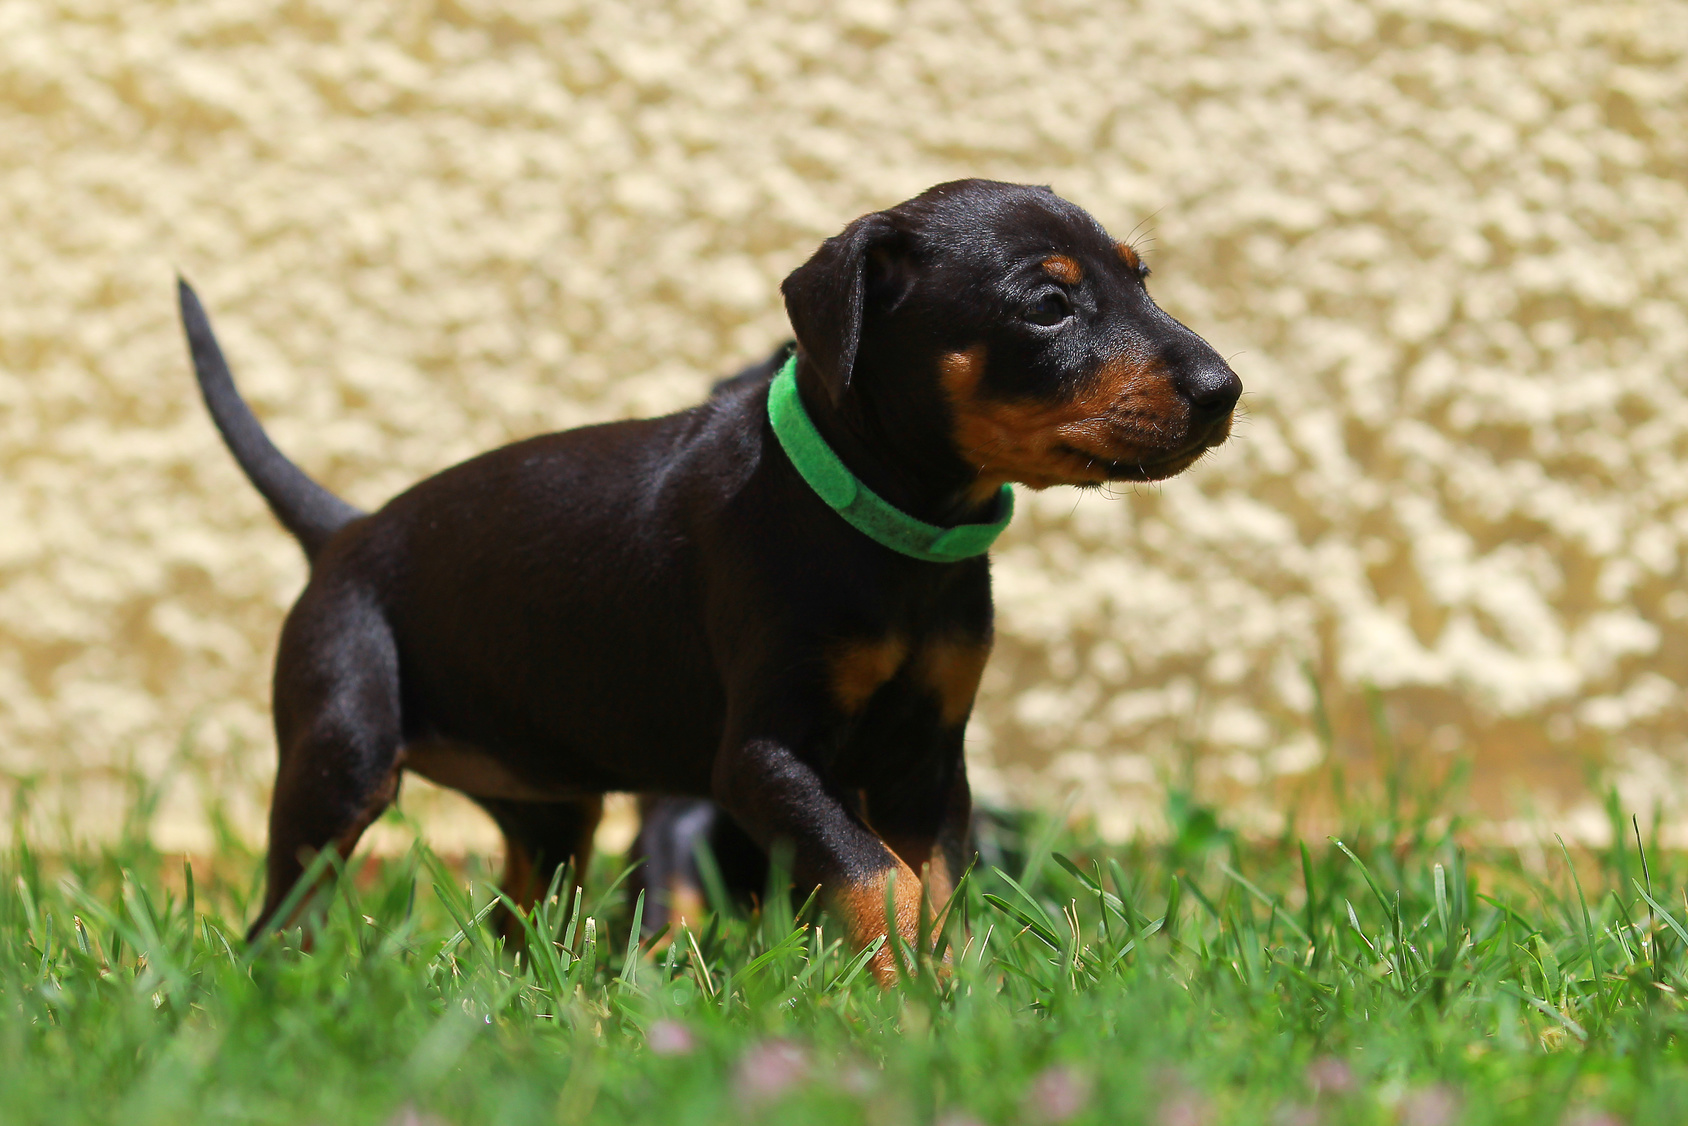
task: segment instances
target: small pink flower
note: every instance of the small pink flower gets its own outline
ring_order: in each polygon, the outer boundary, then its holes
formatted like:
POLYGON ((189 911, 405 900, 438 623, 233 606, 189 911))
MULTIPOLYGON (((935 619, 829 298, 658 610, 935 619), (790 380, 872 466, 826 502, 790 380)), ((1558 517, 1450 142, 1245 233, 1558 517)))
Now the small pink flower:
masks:
POLYGON ((1351 1067, 1344 1061, 1332 1056, 1322 1056, 1312 1061, 1306 1068, 1305 1080, 1316 1096, 1325 1094, 1342 1095, 1352 1092, 1357 1087, 1357 1080, 1351 1067))
POLYGON ((432 1115, 420 1111, 413 1105, 408 1103, 398 1109, 388 1121, 387 1126, 444 1126, 443 1121, 432 1115))
POLYGON ((1318 1109, 1313 1106, 1302 1104, 1286 1104, 1278 1108, 1272 1119, 1274 1126, 1319 1126, 1321 1119, 1318 1109))
POLYGON ((867 1097, 879 1088, 879 1074, 873 1069, 859 1062, 850 1062, 839 1065, 834 1074, 834 1081, 841 1090, 859 1097, 867 1097))
POLYGON ((806 1080, 810 1069, 808 1055, 802 1047, 789 1041, 773 1040, 751 1047, 739 1061, 735 1078, 735 1086, 740 1098, 751 1103, 772 1101, 806 1080))
POLYGON ((1043 1070, 1032 1081, 1023 1100, 1025 1115, 1029 1121, 1060 1123, 1073 1118, 1088 1106, 1091 1094, 1091 1084, 1088 1078, 1069 1067, 1054 1065, 1043 1070))
POLYGON ((673 1020, 661 1019, 653 1023, 647 1033, 647 1042, 652 1053, 658 1056, 683 1056, 691 1054, 696 1046, 694 1034, 684 1025, 673 1020))
POLYGON ((1210 1109, 1205 1099, 1193 1092, 1184 1092, 1174 1095, 1160 1106, 1158 1122, 1162 1126, 1208 1126, 1211 1120, 1210 1109))
POLYGON ((1449 1087, 1437 1085, 1409 1093, 1400 1104, 1399 1115, 1400 1126, 1451 1126, 1458 1114, 1460 1107, 1460 1099, 1449 1087))
POLYGON ((1624 1126, 1623 1121, 1615 1115, 1602 1110, 1591 1108, 1578 1108, 1570 1113, 1563 1121, 1563 1126, 1624 1126))

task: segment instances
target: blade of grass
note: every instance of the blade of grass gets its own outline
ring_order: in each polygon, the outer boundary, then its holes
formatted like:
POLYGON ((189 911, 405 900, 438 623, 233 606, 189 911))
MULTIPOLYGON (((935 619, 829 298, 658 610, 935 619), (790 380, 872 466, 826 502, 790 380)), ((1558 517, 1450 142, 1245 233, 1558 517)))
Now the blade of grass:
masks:
POLYGON ((683 931, 690 945, 691 958, 694 970, 700 983, 704 986, 707 996, 713 999, 716 995, 716 987, 711 973, 693 932, 687 927, 683 931))
POLYGON ((1594 975, 1599 1004, 1596 1013, 1604 1020, 1608 1007, 1608 989, 1605 977, 1604 963, 1595 942, 1592 922, 1580 880, 1562 837, 1554 834, 1571 875, 1580 906, 1585 948, 1594 975))
POLYGON ((719 864, 707 839, 701 836, 694 842, 693 857, 710 906, 717 914, 728 914, 733 907, 719 864))
POLYGON ((1304 885, 1305 901, 1304 907, 1305 919, 1305 933, 1308 937, 1309 949, 1304 965, 1309 968, 1318 961, 1320 948, 1317 937, 1318 933, 1318 901, 1311 855, 1304 841, 1298 843, 1304 885))
POLYGON ((1688 930, 1661 904, 1656 900, 1644 889, 1640 883, 1631 879, 1637 890, 1659 918, 1663 921, 1681 938, 1685 945, 1688 945, 1688 930))
POLYGON ((846 990, 884 944, 886 936, 880 936, 871 942, 854 958, 840 978, 836 980, 831 988, 831 992, 842 992, 846 990))
POLYGON ((1182 883, 1175 872, 1170 878, 1170 884, 1166 906, 1162 918, 1161 932, 1165 934, 1169 942, 1178 942, 1177 929, 1179 908, 1181 904, 1182 883))
POLYGON ((1281 918, 1305 943, 1311 943, 1311 936, 1272 898, 1226 863, 1221 862, 1220 867, 1223 873, 1241 886, 1260 902, 1268 907, 1275 917, 1281 918))
POLYGON ((1579 1023, 1543 1000, 1533 997, 1510 982, 1502 982, 1497 985, 1500 990, 1522 1001, 1557 1022, 1580 1041, 1587 1043, 1588 1033, 1579 1023))
POLYGON ((640 944, 645 898, 645 891, 641 888, 636 901, 627 942, 627 947, 619 980, 629 988, 636 985, 636 974, 641 952, 640 944))
POLYGON ((1393 914, 1394 910, 1391 900, 1383 892, 1367 866, 1344 842, 1337 838, 1330 836, 1329 840, 1357 866, 1366 882, 1386 914, 1393 914))

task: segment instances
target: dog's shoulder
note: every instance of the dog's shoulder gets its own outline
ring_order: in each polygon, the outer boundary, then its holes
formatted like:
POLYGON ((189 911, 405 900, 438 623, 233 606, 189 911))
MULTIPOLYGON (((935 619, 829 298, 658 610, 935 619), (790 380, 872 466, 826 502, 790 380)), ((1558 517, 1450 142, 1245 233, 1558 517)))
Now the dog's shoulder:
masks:
POLYGON ((736 374, 721 379, 712 384, 708 402, 715 403, 736 402, 747 394, 753 394, 769 383, 795 349, 795 342, 787 342, 774 351, 769 357, 745 368, 736 374))

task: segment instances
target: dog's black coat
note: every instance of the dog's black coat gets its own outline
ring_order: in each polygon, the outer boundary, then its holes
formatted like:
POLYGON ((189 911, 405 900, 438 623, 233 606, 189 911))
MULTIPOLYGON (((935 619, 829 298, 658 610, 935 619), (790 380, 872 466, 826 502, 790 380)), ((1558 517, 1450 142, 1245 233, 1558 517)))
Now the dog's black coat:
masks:
MULTIPOLYGON (((797 879, 826 888, 858 942, 883 930, 883 879, 931 864, 959 873, 968 806, 961 734, 993 625, 986 558, 941 564, 901 556, 850 527, 799 478, 769 428, 766 388, 785 351, 721 384, 704 404, 663 418, 606 424, 524 440, 440 472, 366 516, 316 486, 273 448, 235 391, 202 309, 184 282, 182 313, 206 400, 236 457, 311 558, 311 578, 282 630, 273 689, 280 762, 271 813, 268 893, 254 930, 270 926, 309 854, 332 844, 348 852, 410 768, 467 792, 495 815, 510 842, 512 894, 544 889, 551 867, 585 851, 604 791, 712 797, 757 845, 791 841, 797 879)), ((1152 303, 1143 268, 1084 212, 1042 188, 962 180, 853 223, 785 281, 804 403, 829 444, 868 486, 910 514, 940 525, 989 519, 998 477, 1045 484, 1154 479, 1178 471, 1226 435, 1240 384, 1212 349, 1152 303), (990 450, 963 448, 981 430, 1010 435, 990 450), (1059 442, 1037 430, 1048 410, 1062 411, 1059 442)))

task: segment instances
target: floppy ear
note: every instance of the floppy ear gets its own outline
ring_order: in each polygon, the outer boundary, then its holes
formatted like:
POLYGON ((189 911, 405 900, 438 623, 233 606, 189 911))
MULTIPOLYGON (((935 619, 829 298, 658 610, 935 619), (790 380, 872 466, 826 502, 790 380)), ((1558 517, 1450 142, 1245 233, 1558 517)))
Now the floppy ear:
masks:
POLYGON ((786 278, 782 286, 786 307, 800 350, 818 372, 830 398, 836 404, 849 386, 859 344, 866 296, 870 256, 887 251, 900 236, 888 215, 881 212, 866 215, 849 224, 840 234, 826 240, 813 256, 786 278))

